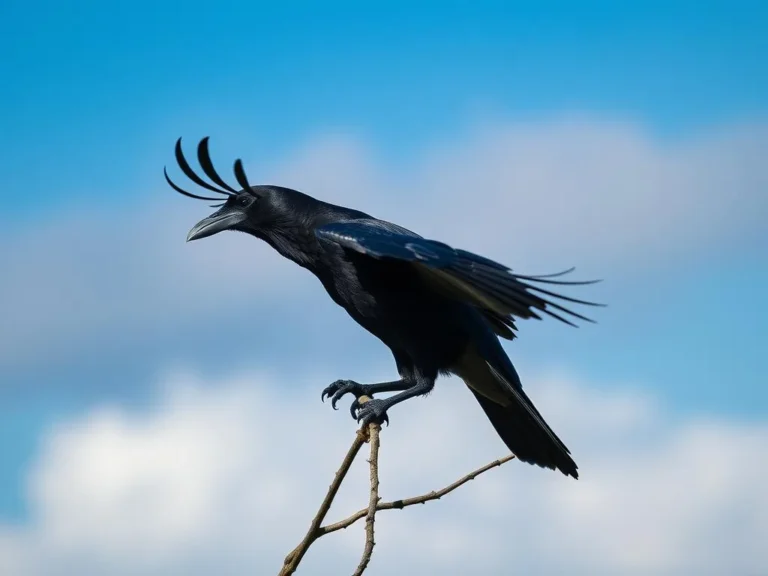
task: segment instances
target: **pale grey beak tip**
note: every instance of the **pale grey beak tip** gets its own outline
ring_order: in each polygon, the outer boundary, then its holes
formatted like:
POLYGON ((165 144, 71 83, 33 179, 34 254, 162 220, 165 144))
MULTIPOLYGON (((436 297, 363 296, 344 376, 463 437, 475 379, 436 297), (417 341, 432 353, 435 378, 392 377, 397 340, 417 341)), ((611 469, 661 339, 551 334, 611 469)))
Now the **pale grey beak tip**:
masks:
POLYGON ((187 236, 186 241, 187 242, 208 237, 223 231, 231 229, 242 222, 246 219, 246 215, 241 212, 229 212, 225 213, 216 213, 202 220, 192 227, 187 236))

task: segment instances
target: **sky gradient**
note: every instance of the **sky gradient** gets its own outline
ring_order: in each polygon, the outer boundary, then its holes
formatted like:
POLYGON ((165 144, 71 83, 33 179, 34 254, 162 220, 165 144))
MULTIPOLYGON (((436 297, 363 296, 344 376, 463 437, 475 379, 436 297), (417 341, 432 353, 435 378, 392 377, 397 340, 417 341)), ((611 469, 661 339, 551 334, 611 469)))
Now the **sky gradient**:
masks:
MULTIPOLYGON (((223 479, 188 487, 207 501, 196 521, 210 524, 199 566, 225 566, 233 574, 277 564, 312 505, 298 506, 270 547, 253 557, 222 545, 232 534, 217 527, 239 504, 218 494, 279 459, 279 446, 250 455, 245 445, 290 425, 290 419, 251 423, 273 401, 282 408, 300 397, 301 414, 334 437, 335 452, 315 458, 318 468, 333 465, 353 427, 346 414, 314 401, 329 378, 390 379, 395 369, 387 350, 331 303, 317 282, 254 240, 236 234, 184 245, 185 233, 209 208, 175 194, 163 183, 162 167, 173 167, 173 143, 181 135, 188 146, 209 134, 214 162, 225 165, 242 156, 251 180, 293 186, 326 200, 353 206, 457 246, 486 254, 524 273, 546 273, 576 265, 579 276, 604 278, 604 284, 574 294, 610 304, 595 314, 598 323, 574 330, 551 322, 523 322, 519 340, 506 346, 528 390, 556 430, 569 429, 587 464, 584 492, 521 465, 504 472, 507 483, 520 479, 544 507, 563 490, 576 506, 551 520, 562 527, 578 517, 587 534, 620 529, 608 511, 624 504, 645 472, 635 474, 631 456, 668 471, 668 483, 646 489, 649 499, 693 483, 681 461, 705 479, 717 476, 691 448, 711 444, 731 452, 718 470, 768 469, 766 458, 735 448, 767 433, 768 399, 761 359, 768 348, 768 164, 767 7, 760 2, 527 3, 216 3, 30 3, 11 0, 0 9, 1 103, 0 317, 0 553, 21 574, 100 574, 138 552, 152 565, 128 565, 128 573, 185 573, 184 557, 197 539, 158 519, 167 553, 153 555, 115 487, 144 482, 172 491, 185 483, 184 469, 153 467, 135 454, 159 445, 182 447, 205 441, 183 424, 186 405, 202 426, 221 427, 193 470, 223 469, 223 479), (82 525, 56 524, 88 496, 90 483, 105 499, 85 510, 82 525), (624 427, 600 412, 602 397, 616 399, 619 414, 652 405, 624 427), (189 406, 164 389, 170 381, 193 390, 189 406), (604 446, 596 431, 617 434, 624 446, 604 446), (592 510, 586 493, 613 495, 592 510), (97 534, 106 522, 117 526, 108 543, 97 534), (215 460, 229 449, 245 466, 215 460)), ((651 541, 645 555, 605 559, 604 549, 578 558, 584 574, 643 566, 654 573, 703 573, 684 553, 720 539, 717 526, 742 517, 744 575, 768 568, 768 557, 749 541, 768 529, 741 509, 768 510, 751 471, 722 476, 721 490, 742 490, 744 500, 727 507, 703 496, 689 501, 691 524, 676 526, 690 538, 671 551, 651 541), (697 510, 708 520, 695 532, 697 510)), ((432 421, 463 404, 451 382, 445 392, 403 409, 403 429, 417 425, 417 407, 432 421)), ((502 449, 491 433, 480 437, 467 418, 467 455, 485 441, 489 459, 502 449)), ((470 502, 455 509, 468 526, 499 526, 470 502)), ((383 559, 370 573, 419 565, 425 558, 404 554, 402 566, 383 559)), ((426 473, 463 472, 422 454, 426 473)), ((668 518, 653 516, 642 534, 621 533, 628 543, 644 538, 668 518)), ((411 528, 448 522, 448 509, 415 520, 411 528)), ((191 496, 166 514, 184 516, 198 502, 191 496)), ((723 549, 712 565, 731 566, 735 558, 723 549)), ((395 450, 399 412, 385 442, 395 450)), ((243 520, 242 533, 258 534, 258 527, 243 520)), ((563 542, 574 542, 578 531, 562 530, 563 542)), ((334 567, 330 552, 317 565, 334 567)))

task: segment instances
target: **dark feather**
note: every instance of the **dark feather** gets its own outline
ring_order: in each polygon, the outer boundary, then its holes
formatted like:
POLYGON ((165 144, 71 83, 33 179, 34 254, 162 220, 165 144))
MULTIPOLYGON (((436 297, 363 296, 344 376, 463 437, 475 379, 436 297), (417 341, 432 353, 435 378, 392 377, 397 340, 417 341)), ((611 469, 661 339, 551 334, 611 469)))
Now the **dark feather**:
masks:
POLYGON ((237 159, 234 164, 234 170, 235 176, 240 186, 246 191, 252 189, 249 183, 244 169, 241 160, 237 159))
POLYGON ((193 171, 184 156, 181 143, 182 139, 180 138, 176 141, 175 154, 176 159, 179 166, 186 176, 196 184, 211 191, 226 195, 228 195, 227 192, 219 189, 206 182, 193 171))
POLYGON ((215 201, 219 201, 221 198, 215 198, 200 196, 186 191, 181 188, 174 183, 167 174, 167 170, 164 166, 164 175, 167 182, 173 189, 182 194, 189 197, 202 200, 215 201))
POLYGON ((350 249, 377 258, 389 258, 412 262, 414 266, 426 268, 424 276, 439 285, 440 289, 458 298, 462 298, 489 313, 489 320, 497 331, 508 332, 498 327, 498 319, 509 316, 540 319, 537 310, 571 326, 577 326, 558 312, 589 322, 595 321, 538 294, 574 303, 593 306, 600 305, 555 293, 521 281, 523 277, 530 282, 551 282, 541 277, 514 275, 506 266, 464 250, 456 250, 443 243, 423 238, 401 227, 378 220, 366 219, 326 225, 316 230, 318 237, 334 241, 350 249))
POLYGON ((226 183, 218 174, 215 169, 211 160, 208 145, 209 137, 205 136, 200 142, 198 146, 198 160, 204 172, 212 181, 233 194, 237 194, 239 192, 226 183))

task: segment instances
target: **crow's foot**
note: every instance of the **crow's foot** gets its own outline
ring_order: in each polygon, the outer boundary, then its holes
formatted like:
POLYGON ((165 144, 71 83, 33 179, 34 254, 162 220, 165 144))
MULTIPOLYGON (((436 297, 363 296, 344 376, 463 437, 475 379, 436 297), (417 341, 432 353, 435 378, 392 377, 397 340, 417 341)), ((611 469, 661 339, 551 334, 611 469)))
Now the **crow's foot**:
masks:
POLYGON ((388 405, 387 400, 377 399, 372 399, 361 404, 357 398, 351 403, 350 411, 353 417, 364 427, 373 422, 376 422, 380 424, 386 422, 389 426, 389 421, 387 413, 388 405))
POLYGON ((337 380, 325 388, 321 394, 321 399, 324 403, 326 397, 331 398, 331 404, 333 409, 337 409, 336 404, 342 397, 348 393, 351 393, 355 395, 356 399, 363 395, 370 395, 367 391, 367 387, 364 385, 351 380, 337 380))

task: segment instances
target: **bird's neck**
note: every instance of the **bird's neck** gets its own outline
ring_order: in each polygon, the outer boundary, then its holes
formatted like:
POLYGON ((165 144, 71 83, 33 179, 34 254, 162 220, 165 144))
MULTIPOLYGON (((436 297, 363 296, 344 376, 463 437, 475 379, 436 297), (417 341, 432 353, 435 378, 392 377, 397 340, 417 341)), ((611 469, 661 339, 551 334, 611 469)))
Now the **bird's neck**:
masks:
POLYGON ((278 229, 274 229, 264 233, 263 239, 281 255, 299 265, 312 271, 319 259, 321 249, 318 240, 312 231, 301 229, 284 230, 278 229))

